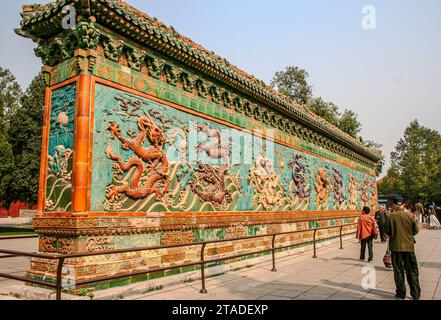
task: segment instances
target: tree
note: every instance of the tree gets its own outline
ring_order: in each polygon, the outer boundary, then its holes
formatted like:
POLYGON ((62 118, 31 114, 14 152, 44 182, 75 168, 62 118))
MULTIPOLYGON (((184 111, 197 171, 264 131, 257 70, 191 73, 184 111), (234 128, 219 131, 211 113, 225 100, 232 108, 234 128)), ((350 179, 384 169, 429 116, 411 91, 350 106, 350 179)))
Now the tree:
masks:
POLYGON ((397 190, 401 190, 400 182, 398 178, 398 175, 396 171, 392 166, 388 171, 386 176, 378 182, 378 188, 379 194, 386 196, 391 196, 397 194, 397 190))
POLYGON ((355 138, 356 138, 359 133, 361 130, 361 123, 358 121, 357 114, 350 110, 346 109, 345 109, 338 122, 338 127, 343 131, 347 133, 351 136, 355 138))
MULTIPOLYGON (((276 72, 271 82, 271 86, 277 89, 282 93, 286 95, 294 101, 304 106, 314 113, 353 137, 356 139, 361 130, 361 124, 358 119, 357 114, 347 108, 343 113, 340 113, 339 108, 335 103, 325 101, 320 97, 313 98, 312 93, 312 87, 308 84, 307 80, 309 76, 305 70, 293 66, 289 66, 283 71, 276 72)), ((378 176, 381 174, 384 163, 384 156, 376 168, 378 176)))
POLYGON ((271 86, 289 97, 295 102, 305 106, 311 111, 339 128, 353 137, 356 138, 361 130, 361 124, 358 120, 357 115, 352 111, 346 109, 341 115, 338 106, 331 102, 324 101, 321 97, 313 98, 312 93, 312 87, 308 84, 307 80, 309 76, 305 70, 293 66, 289 66, 283 71, 276 72, 271 82, 271 86))
POLYGON ((4 69, 0 67, 0 202, 8 208, 10 201, 10 191, 11 173, 14 169, 14 158, 11 143, 10 145, 8 131, 11 113, 17 109, 18 105, 18 100, 21 95, 21 90, 13 75, 8 69, 4 69))
POLYGON ((8 116, 18 107, 19 99, 21 95, 21 88, 17 82, 15 77, 8 69, 4 69, 0 67, 0 118, 3 118, 7 123, 8 119, 8 116))
POLYGON ((391 153, 391 169, 395 176, 394 186, 397 191, 414 203, 421 201, 426 204, 433 202, 437 202, 441 200, 441 181, 437 178, 441 177, 441 135, 437 131, 421 126, 416 119, 409 126, 405 131, 403 138, 399 140, 394 152, 391 153))
POLYGON ((314 98, 309 101, 306 106, 308 109, 329 122, 334 125, 337 126, 339 125, 339 117, 338 106, 331 102, 326 102, 320 97, 316 98, 314 98))
POLYGON ((32 205, 37 203, 39 175, 43 117, 45 89, 45 83, 42 75, 37 75, 33 80, 23 95, 20 100, 20 105, 10 117, 9 140, 13 151, 15 168, 11 173, 10 186, 10 195, 11 201, 19 200, 32 205))
MULTIPOLYGON (((367 147, 373 149, 380 150, 380 149, 383 145, 373 141, 369 140, 363 141, 362 137, 360 137, 360 141, 367 147)), ((382 173, 385 162, 385 158, 384 155, 383 155, 381 160, 377 163, 376 172, 378 178, 381 174, 382 173)))
POLYGON ((12 149, 12 147, 8 141, 4 124, 4 120, 0 117, 0 204, 4 205, 5 207, 9 207, 10 200, 9 195, 9 189, 11 177, 10 174, 14 167, 14 159, 12 149))
POLYGON ((297 103, 305 106, 312 97, 312 87, 308 84, 307 79, 309 75, 306 71, 293 66, 289 66, 283 71, 276 72, 271 82, 271 86, 289 97, 297 103))

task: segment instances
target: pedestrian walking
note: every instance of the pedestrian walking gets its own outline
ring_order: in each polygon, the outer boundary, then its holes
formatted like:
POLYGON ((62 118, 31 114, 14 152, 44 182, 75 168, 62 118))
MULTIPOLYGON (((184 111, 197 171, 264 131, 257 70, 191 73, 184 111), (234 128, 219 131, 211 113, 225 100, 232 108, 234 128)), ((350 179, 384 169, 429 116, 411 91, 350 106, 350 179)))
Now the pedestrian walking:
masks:
POLYGON ((375 214, 375 219, 379 230, 380 238, 381 242, 383 243, 387 242, 387 237, 384 231, 384 228, 386 220, 386 216, 385 209, 384 207, 380 207, 378 211, 375 214))
POLYGON ((435 229, 433 230, 440 229, 441 227, 441 225, 439 221, 436 216, 436 213, 435 208, 433 205, 430 209, 430 216, 429 221, 430 225, 430 229, 435 229))
POLYGON ((370 211, 370 207, 364 207, 362 211, 362 215, 360 217, 358 221, 357 232, 357 239, 359 239, 361 244, 360 260, 364 261, 365 259, 366 247, 368 247, 368 252, 369 256, 368 258, 368 262, 373 262, 373 240, 378 237, 378 233, 376 229, 375 220, 369 215, 370 211))
POLYGON ((406 296, 405 275, 410 288, 411 295, 414 300, 419 300, 421 295, 421 289, 419 283, 419 272, 418 265, 415 253, 415 241, 414 237, 419 232, 418 227, 416 222, 410 213, 405 210, 403 201, 398 199, 394 199, 394 212, 387 215, 385 227, 385 232, 390 238, 390 249, 392 256, 392 261, 394 273, 394 277, 396 286, 396 293, 395 298, 404 300, 406 296))
POLYGON ((424 207, 422 203, 420 202, 419 202, 414 206, 416 207, 417 217, 417 222, 420 224, 424 223, 423 222, 424 211, 424 207))
POLYGON ((435 216, 436 216, 438 221, 441 221, 441 206, 440 208, 439 206, 435 208, 435 216))

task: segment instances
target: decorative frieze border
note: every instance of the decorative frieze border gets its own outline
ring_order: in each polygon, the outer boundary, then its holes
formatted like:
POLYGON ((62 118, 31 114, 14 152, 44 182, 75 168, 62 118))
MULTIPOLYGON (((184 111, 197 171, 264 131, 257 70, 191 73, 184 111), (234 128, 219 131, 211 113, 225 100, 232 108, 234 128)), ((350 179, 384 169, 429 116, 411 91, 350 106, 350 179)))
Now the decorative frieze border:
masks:
MULTIPOLYGON (((57 86, 83 72, 90 72, 97 77, 110 81, 109 85, 121 89, 130 89, 142 94, 146 94, 187 108, 191 110, 200 111, 205 114, 239 127, 242 129, 249 128, 253 131, 264 131, 270 129, 274 129, 270 123, 265 123, 261 117, 249 116, 243 112, 239 113, 237 109, 226 109, 221 105, 200 97, 199 95, 192 93, 183 94, 178 86, 173 86, 148 76, 143 73, 126 68, 103 57, 96 57, 97 52, 78 50, 76 56, 53 68, 48 67, 44 68, 49 86, 57 86)), ((375 170, 344 155, 338 154, 336 149, 332 150, 327 142, 319 139, 308 139, 311 135, 306 128, 292 123, 291 133, 287 130, 276 128, 274 137, 277 142, 296 148, 305 152, 320 156, 370 175, 375 175, 375 170), (300 128, 297 132, 295 128, 300 128)))
POLYGON ((266 224, 270 225, 311 221, 323 221, 358 217, 360 213, 356 210, 348 210, 346 211, 316 211, 294 212, 257 212, 218 213, 210 212, 203 213, 193 212, 189 214, 172 213, 154 214, 136 213, 132 214, 110 213, 103 214, 95 212, 90 212, 87 217, 78 217, 66 213, 60 214, 46 214, 34 218, 34 229, 40 235, 45 235, 69 237, 141 234, 162 232, 186 231, 212 229, 230 227, 235 225, 252 226, 266 224))
MULTIPOLYGON (((40 43, 35 50, 46 66, 51 66, 53 75, 49 84, 59 83, 81 72, 97 71, 94 64, 100 56, 106 60, 103 64, 108 68, 116 68, 127 74, 134 74, 139 73, 140 78, 146 77, 150 80, 164 83, 171 87, 175 87, 228 110, 234 111, 263 124, 268 127, 275 128, 289 135, 297 136, 306 142, 310 143, 331 151, 371 169, 370 175, 376 166, 377 154, 366 153, 367 149, 360 150, 348 145, 316 131, 306 119, 312 115, 301 109, 297 115, 288 114, 284 115, 244 95, 237 93, 237 88, 225 86, 214 79, 209 79, 193 70, 188 70, 185 66, 172 63, 146 48, 142 49, 108 30, 99 26, 92 21, 86 22, 81 22, 76 29, 64 32, 50 40, 40 43), (89 64, 86 68, 84 58, 77 58, 76 53, 78 47, 94 53, 87 58, 89 64)), ((123 85, 129 85, 127 78, 122 77, 113 80, 123 85)), ((338 133, 338 128, 332 128, 338 133)))

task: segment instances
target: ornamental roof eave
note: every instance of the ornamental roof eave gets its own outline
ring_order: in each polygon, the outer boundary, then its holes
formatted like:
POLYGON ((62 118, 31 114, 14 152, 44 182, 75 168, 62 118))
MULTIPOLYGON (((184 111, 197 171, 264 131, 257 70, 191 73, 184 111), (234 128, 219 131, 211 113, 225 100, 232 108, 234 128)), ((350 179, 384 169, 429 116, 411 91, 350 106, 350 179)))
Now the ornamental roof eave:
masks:
POLYGON ((167 26, 158 20, 120 0, 59 0, 43 5, 23 5, 21 27, 16 31, 19 35, 45 40, 61 32, 62 8, 67 5, 73 5, 80 10, 80 14, 84 16, 95 16, 99 24, 115 29, 128 38, 162 51, 175 59, 180 58, 180 63, 189 64, 189 60, 198 61, 190 66, 218 80, 243 91, 254 98, 268 104, 274 109, 280 112, 290 114, 314 129, 324 133, 328 136, 357 152, 376 162, 381 159, 381 153, 366 146, 359 141, 310 111, 306 108, 294 102, 286 96, 280 93, 260 80, 229 63, 228 61, 194 42, 190 39, 180 34, 172 27, 167 26), (150 41, 154 38, 154 44, 150 41), (108 22, 114 20, 113 24, 108 22))

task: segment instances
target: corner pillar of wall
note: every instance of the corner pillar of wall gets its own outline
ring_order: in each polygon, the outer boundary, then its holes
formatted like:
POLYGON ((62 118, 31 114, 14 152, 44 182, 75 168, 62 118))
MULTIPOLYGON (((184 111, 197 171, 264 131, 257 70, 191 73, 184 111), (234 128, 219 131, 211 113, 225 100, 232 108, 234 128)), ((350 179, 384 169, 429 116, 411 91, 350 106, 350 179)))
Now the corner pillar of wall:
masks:
POLYGON ((90 68, 93 63, 90 61, 95 58, 94 52, 81 50, 77 50, 75 54, 78 59, 78 64, 80 72, 77 84, 77 108, 75 118, 75 130, 74 149, 72 187, 73 196, 72 201, 72 210, 74 216, 87 216, 89 193, 89 181, 90 161, 89 156, 91 144, 90 135, 92 116, 92 103, 93 99, 92 76, 90 68))
POLYGON ((48 66, 43 66, 41 72, 44 78, 46 87, 45 93, 43 122, 42 135, 41 153, 40 162, 40 171, 38 192, 37 205, 37 215, 42 215, 44 211, 45 207, 45 197, 46 181, 45 179, 47 167, 46 165, 48 148, 48 143, 47 138, 49 134, 50 121, 49 111, 50 113, 51 95, 50 90, 51 76, 52 68, 48 66))

